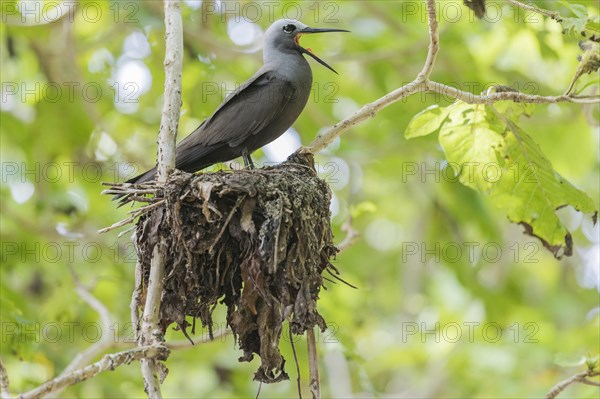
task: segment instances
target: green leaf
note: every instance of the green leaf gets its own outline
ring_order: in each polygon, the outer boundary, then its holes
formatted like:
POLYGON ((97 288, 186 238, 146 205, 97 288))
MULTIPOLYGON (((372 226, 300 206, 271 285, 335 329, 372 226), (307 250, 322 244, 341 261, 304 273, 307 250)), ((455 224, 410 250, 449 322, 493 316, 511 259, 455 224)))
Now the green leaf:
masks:
POLYGON ((597 15, 589 16, 587 9, 585 6, 578 4, 572 4, 567 7, 575 14, 575 17, 565 17, 560 21, 565 33, 573 34, 578 36, 582 35, 585 37, 597 36, 600 32, 600 17, 597 15))
POLYGON ((523 225, 526 234, 538 237, 542 242, 557 258, 572 254, 572 237, 556 214, 555 210, 569 205, 580 211, 587 213, 595 213, 595 206, 592 199, 585 193, 575 187, 555 171, 550 161, 545 157, 537 143, 524 131, 516 125, 518 117, 529 112, 527 106, 519 104, 498 103, 497 108, 487 105, 472 105, 461 102, 457 102, 448 108, 448 120, 441 126, 439 139, 450 164, 457 172, 461 183, 480 192, 488 194, 496 206, 505 210, 510 221, 523 225))
POLYGON ((588 354, 585 361, 586 365, 590 371, 593 371, 597 368, 600 363, 600 355, 593 356, 590 354, 588 354))
POLYGON ((542 152, 538 144, 524 131, 512 122, 507 121, 510 132, 506 137, 504 149, 502 155, 505 160, 505 172, 492 193, 492 198, 496 204, 506 209, 510 220, 524 226, 527 234, 540 238, 545 246, 558 258, 564 255, 570 256, 572 252, 572 239, 570 234, 557 216, 555 211, 565 206, 572 206, 577 210, 587 213, 595 213, 595 207, 592 199, 585 193, 575 187, 555 171, 551 163, 542 152))
POLYGON ((571 355, 567 355, 560 353, 555 356, 554 363, 562 367, 580 367, 586 363, 586 357, 582 356, 576 358, 571 355))
POLYGON ((448 118, 441 128, 439 138, 440 143, 446 153, 450 166, 453 167, 461 183, 481 192, 487 192, 493 184, 493 179, 489 178, 490 169, 503 161, 498 156, 499 147, 503 141, 503 132, 504 128, 496 116, 488 110, 485 105, 473 105, 462 102, 457 102, 447 108, 448 118))
POLYGON ((523 103, 515 103, 511 101, 501 101, 494 104, 494 108, 497 112, 501 114, 506 118, 517 124, 522 116, 529 117, 532 115, 535 108, 535 104, 523 103))
POLYGON ((377 211, 377 205, 374 203, 370 201, 363 201, 356 205, 352 205, 350 208, 350 211, 352 218, 357 218, 362 215, 366 213, 373 213, 377 211))
POLYGON ((413 117, 409 123, 405 131, 405 137, 408 139, 425 136, 433 133, 438 130, 440 126, 447 116, 447 112, 446 108, 442 108, 437 105, 432 106, 427 108, 413 117))
POLYGON ((587 18, 588 14, 588 12, 586 6, 579 4, 571 4, 570 8, 573 13, 579 18, 587 18))
POLYGON ((589 33, 593 35, 598 35, 600 32, 600 16, 596 15, 594 16, 589 18, 586 24, 585 29, 586 33, 589 33))
POLYGON ((555 356, 554 363, 562 367, 579 367, 585 365, 590 371, 594 371, 598 366, 600 360, 600 356, 598 355, 593 356, 590 352, 585 356, 574 357, 573 355, 569 355, 560 353, 555 356))
POLYGON ((587 19, 568 17, 563 19, 561 23, 565 32, 571 34, 576 35, 580 35, 581 32, 584 31, 587 23, 587 19))

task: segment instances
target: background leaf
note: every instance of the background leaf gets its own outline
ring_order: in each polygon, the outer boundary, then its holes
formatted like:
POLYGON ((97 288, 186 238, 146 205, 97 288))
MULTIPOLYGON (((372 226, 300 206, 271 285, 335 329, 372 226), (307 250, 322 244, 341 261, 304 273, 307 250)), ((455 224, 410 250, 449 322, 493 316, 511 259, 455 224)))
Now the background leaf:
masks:
POLYGON ((437 105, 434 105, 427 108, 413 117, 409 123, 405 131, 405 137, 408 139, 425 136, 437 131, 444 120, 446 118, 448 113, 445 108, 441 108, 437 105))

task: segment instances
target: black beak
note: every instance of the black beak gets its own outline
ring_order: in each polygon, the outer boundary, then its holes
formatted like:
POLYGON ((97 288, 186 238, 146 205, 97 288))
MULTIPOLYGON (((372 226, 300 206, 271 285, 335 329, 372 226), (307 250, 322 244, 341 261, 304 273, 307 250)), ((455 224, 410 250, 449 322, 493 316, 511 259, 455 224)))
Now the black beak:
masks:
POLYGON ((306 54, 310 56, 322 65, 329 69, 335 73, 338 74, 335 70, 324 61, 317 56, 313 52, 302 47, 299 43, 299 37, 303 34, 323 33, 330 32, 349 32, 348 30, 338 29, 316 28, 312 28, 308 27, 301 30, 296 36, 295 41, 298 47, 300 52, 306 54))

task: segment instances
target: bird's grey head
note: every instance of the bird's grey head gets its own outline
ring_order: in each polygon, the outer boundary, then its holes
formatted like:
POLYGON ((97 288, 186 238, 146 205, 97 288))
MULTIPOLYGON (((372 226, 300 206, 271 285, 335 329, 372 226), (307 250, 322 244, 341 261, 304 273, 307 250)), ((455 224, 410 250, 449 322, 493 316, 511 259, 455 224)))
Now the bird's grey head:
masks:
POLYGON ((331 32, 348 32, 347 30, 337 29, 333 29, 311 28, 299 21, 286 19, 282 19, 273 23, 267 30, 264 37, 264 63, 280 61, 280 57, 284 57, 287 54, 293 54, 298 53, 303 54, 307 54, 329 69, 336 73, 336 71, 314 54, 311 50, 303 48, 299 43, 300 37, 304 34, 331 32))

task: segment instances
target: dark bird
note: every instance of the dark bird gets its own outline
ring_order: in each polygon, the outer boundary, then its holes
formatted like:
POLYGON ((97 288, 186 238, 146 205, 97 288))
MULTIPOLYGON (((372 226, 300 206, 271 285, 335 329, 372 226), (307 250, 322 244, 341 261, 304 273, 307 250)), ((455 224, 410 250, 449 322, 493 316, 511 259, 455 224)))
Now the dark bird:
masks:
MULTIPOLYGON (((309 49, 303 48, 299 43, 300 37, 304 34, 327 32, 349 32, 341 29, 325 29, 311 28, 297 21, 278 20, 269 27, 264 36, 263 65, 253 76, 236 90, 217 108, 213 114, 176 146, 176 168, 188 172, 195 172, 219 162, 226 162, 242 155, 246 167, 254 167, 249 154, 278 138, 294 123, 307 103, 312 85, 312 71, 303 54, 307 54, 321 64, 336 73, 334 69, 318 57, 309 49)), ((140 183, 155 179, 156 167, 146 172, 127 181, 129 183, 140 183)))

